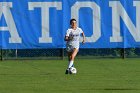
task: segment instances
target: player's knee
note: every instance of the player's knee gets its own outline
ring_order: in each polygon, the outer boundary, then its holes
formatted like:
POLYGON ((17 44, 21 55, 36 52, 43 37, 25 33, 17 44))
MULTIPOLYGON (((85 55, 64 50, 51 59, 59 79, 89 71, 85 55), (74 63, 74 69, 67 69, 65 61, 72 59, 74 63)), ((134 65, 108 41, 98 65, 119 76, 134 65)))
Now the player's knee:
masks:
POLYGON ((71 59, 74 60, 75 56, 76 55, 72 55, 71 59))

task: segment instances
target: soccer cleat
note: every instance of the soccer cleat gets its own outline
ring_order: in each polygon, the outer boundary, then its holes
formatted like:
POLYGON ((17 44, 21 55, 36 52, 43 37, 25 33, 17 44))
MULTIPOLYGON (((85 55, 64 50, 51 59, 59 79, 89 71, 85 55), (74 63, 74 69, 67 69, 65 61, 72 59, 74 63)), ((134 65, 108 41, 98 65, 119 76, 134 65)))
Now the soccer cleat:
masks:
POLYGON ((69 70, 69 74, 72 74, 71 69, 70 67, 69 70))
POLYGON ((69 69, 66 69, 65 75, 66 74, 68 74, 69 73, 69 69))
POLYGON ((71 70, 70 72, 69 70, 69 74, 72 74, 71 70))

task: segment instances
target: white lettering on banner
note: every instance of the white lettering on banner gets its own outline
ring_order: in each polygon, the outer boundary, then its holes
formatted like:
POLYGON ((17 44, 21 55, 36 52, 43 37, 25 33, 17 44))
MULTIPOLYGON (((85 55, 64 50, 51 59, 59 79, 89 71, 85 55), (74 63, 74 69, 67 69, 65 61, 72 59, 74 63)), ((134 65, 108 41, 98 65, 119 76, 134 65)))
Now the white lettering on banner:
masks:
MULTIPOLYGON (((110 15, 110 19, 112 16, 112 35, 110 38, 110 42, 123 42, 123 36, 121 36, 120 21, 122 17, 122 20, 128 29, 130 33, 136 42, 140 42, 140 1, 133 1, 133 5, 136 9, 136 25, 134 25, 134 24, 123 6, 120 1, 109 1, 109 7, 111 7, 112 11, 112 15, 110 15)), ((78 26, 79 24, 79 10, 84 7, 92 9, 93 23, 93 31, 92 29, 93 35, 92 33, 91 37, 86 37, 86 41, 89 42, 97 42, 97 41, 101 36, 101 13, 100 6, 96 4, 96 3, 92 1, 93 2, 88 1, 82 2, 77 1, 71 8, 71 18, 76 18, 77 20, 78 26)), ((49 8, 53 7, 57 9, 55 10, 62 10, 62 2, 28 2, 29 10, 33 10, 38 7, 39 8, 41 9, 41 24, 42 26, 41 37, 39 37, 39 43, 52 43, 52 37, 50 37, 49 18, 49 8)), ((12 14, 10 9, 12 9, 12 2, 0 2, 0 19, 2 18, 2 14, 4 16, 7 26, 0 26, 0 31, 9 31, 10 35, 9 39, 9 43, 22 43, 22 40, 18 33, 14 20, 12 14)))
POLYGON ((62 3, 60 2, 29 2, 29 10, 33 10, 35 7, 40 7, 41 9, 42 23, 42 35, 39 39, 39 43, 52 43, 52 37, 49 36, 50 29, 49 28, 49 8, 52 7, 56 7, 57 10, 61 10, 62 8, 62 3))
POLYGON ((11 13, 10 8, 12 8, 12 3, 10 2, 0 2, 0 20, 2 16, 3 13, 6 22, 7 24, 7 28, 6 26, 2 26, 0 27, 0 31, 9 31, 9 32, 11 36, 9 39, 9 43, 21 43, 21 38, 19 36, 16 26, 11 13))
POLYGON ((136 42, 140 42, 140 2, 138 1, 134 1, 134 6, 136 6, 136 28, 135 26, 131 20, 127 13, 121 4, 120 1, 110 1, 109 4, 110 7, 112 7, 112 25, 113 33, 111 38, 110 36, 110 42, 121 42, 123 41, 122 37, 123 38, 120 34, 121 30, 120 32, 120 16, 126 25, 131 34, 136 42))
POLYGON ((79 21, 79 9, 83 7, 87 7, 92 9, 94 11, 93 16, 94 21, 93 26, 93 35, 90 37, 86 37, 86 42, 96 42, 101 36, 101 26, 100 19, 101 21, 100 16, 100 7, 94 2, 77 2, 72 6, 71 11, 71 18, 76 18, 77 19, 77 23, 79 23, 78 19, 79 21))

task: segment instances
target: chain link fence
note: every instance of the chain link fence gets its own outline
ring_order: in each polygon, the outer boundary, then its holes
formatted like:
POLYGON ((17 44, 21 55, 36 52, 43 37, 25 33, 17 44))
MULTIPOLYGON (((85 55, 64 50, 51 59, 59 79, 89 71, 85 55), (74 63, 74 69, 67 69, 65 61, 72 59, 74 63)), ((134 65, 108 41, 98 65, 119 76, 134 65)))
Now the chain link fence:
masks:
MULTIPOLYGON (((0 57, 1 55, 1 60, 12 59, 63 59, 67 58, 67 51, 64 49, 60 49, 60 48, 58 49, 4 49, 0 51, 1 52, 0 57)), ((128 48, 124 49, 120 48, 109 48, 105 49, 80 49, 76 58, 85 58, 83 59, 90 58, 136 58, 140 57, 140 48, 128 48)))

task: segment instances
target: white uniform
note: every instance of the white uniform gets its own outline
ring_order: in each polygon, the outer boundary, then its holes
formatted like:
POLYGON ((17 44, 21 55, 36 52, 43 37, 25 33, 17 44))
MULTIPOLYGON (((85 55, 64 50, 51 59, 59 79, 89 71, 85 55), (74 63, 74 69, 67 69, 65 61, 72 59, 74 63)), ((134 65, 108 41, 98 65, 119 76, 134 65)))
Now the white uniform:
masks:
POLYGON ((72 40, 67 41, 66 48, 68 52, 72 52, 74 48, 80 49, 79 48, 79 41, 81 33, 83 33, 82 29, 77 27, 76 30, 75 30, 71 28, 67 30, 66 35, 66 36, 71 37, 72 37, 72 40))

